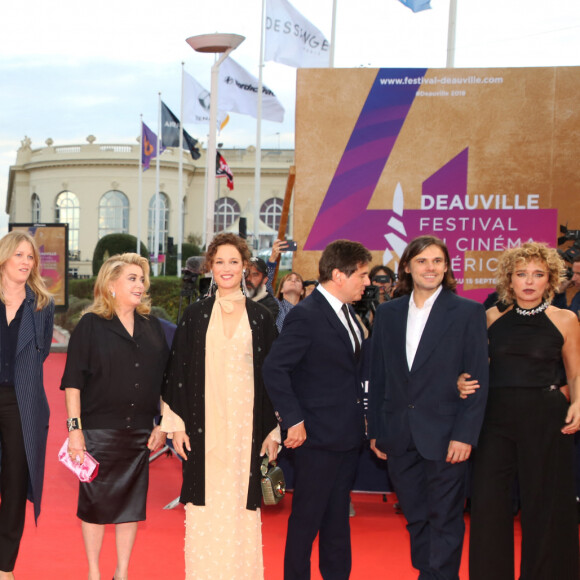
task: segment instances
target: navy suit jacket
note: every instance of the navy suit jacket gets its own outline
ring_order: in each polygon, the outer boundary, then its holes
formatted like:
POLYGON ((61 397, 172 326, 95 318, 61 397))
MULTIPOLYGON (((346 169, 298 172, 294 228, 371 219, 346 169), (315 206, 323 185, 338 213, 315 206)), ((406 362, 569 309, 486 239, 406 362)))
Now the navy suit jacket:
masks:
POLYGON ((27 284, 25 302, 17 341, 14 371, 14 385, 20 414, 29 474, 28 499, 34 503, 34 515, 36 521, 40 513, 44 476, 47 439, 50 413, 43 382, 43 364, 50 352, 53 332, 54 301, 40 311, 36 310, 36 298, 31 288, 27 284))
POLYGON ((450 440, 476 445, 483 420, 488 388, 488 347, 485 312, 483 306, 444 289, 434 303, 418 347, 412 368, 408 368, 406 353, 406 332, 410 295, 379 305, 373 326, 371 371, 369 389, 369 438, 377 438, 377 446, 389 455, 401 455, 407 450, 412 439, 419 453, 428 460, 445 460, 450 440), (461 372, 467 372, 479 381, 480 389, 466 399, 460 399, 457 387, 457 378, 461 372))
POLYGON ((312 294, 292 309, 285 319, 282 331, 270 350, 263 367, 263 375, 267 390, 281 423, 281 428, 286 429, 304 421, 307 437, 304 447, 336 451, 346 451, 356 448, 363 442, 364 426, 362 403, 362 391, 359 364, 355 358, 349 333, 326 299, 319 291, 315 290, 312 294))

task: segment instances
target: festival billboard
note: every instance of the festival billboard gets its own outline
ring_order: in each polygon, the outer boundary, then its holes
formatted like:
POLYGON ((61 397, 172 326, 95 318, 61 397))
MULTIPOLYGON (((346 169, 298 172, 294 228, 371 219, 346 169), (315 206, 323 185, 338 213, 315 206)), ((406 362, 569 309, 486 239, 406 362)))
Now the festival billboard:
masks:
POLYGON ((40 255, 40 272, 49 292, 53 295, 56 311, 67 311, 68 305, 68 224, 55 223, 51 224, 34 224, 10 223, 9 230, 25 231, 34 238, 40 255))
POLYGON ((296 175, 294 217, 294 236, 302 246, 293 267, 308 277, 316 277, 320 253, 330 241, 343 238, 359 241, 372 251, 375 264, 382 263, 395 269, 407 243, 418 235, 433 234, 447 241, 460 294, 482 301, 494 286, 497 257, 502 250, 531 239, 556 245, 559 225, 580 229, 580 109, 576 102, 580 87, 580 67, 488 69, 298 69, 297 77, 296 136, 296 175))

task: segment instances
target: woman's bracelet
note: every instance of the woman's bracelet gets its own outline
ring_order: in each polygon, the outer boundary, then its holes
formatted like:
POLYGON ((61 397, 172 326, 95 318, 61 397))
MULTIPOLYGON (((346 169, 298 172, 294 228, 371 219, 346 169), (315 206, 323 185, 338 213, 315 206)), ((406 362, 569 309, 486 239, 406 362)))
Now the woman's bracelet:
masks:
POLYGON ((67 428, 69 432, 80 429, 82 429, 82 426, 81 419, 77 417, 73 418, 67 418, 67 428))

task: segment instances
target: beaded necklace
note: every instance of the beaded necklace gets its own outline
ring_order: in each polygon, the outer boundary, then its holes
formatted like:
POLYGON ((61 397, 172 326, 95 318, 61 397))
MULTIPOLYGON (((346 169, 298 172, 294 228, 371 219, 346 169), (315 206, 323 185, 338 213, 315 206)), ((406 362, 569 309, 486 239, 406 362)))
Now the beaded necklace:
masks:
POLYGON ((538 314, 546 310, 550 303, 546 301, 538 306, 532 309, 522 309, 516 302, 514 309, 517 314, 521 316, 533 316, 538 314))

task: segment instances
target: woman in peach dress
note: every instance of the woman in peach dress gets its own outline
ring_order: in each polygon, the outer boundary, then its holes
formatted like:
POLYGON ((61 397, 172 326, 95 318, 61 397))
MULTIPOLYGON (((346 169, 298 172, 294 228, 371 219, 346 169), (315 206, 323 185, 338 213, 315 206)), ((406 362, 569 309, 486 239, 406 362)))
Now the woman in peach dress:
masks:
POLYGON ((241 290, 244 271, 251 255, 244 240, 232 234, 218 234, 210 244, 206 257, 206 270, 211 271, 217 290, 214 296, 189 306, 178 326, 172 349, 163 398, 165 403, 161 428, 172 434, 175 450, 185 460, 183 485, 180 499, 186 506, 185 566, 187 579, 264 579, 260 510, 260 463, 265 452, 272 460, 277 456, 279 436, 276 418, 261 377, 262 363, 276 335, 274 320, 267 309, 245 297, 241 290))

